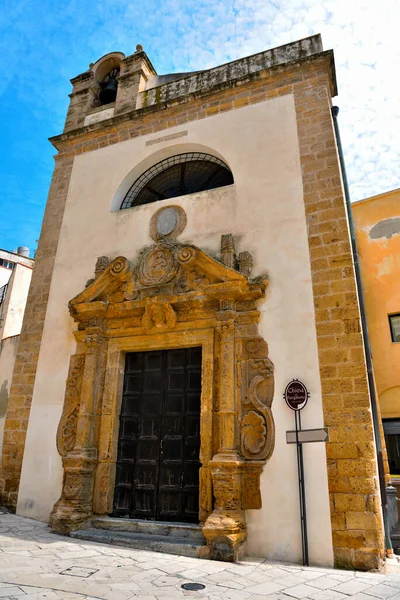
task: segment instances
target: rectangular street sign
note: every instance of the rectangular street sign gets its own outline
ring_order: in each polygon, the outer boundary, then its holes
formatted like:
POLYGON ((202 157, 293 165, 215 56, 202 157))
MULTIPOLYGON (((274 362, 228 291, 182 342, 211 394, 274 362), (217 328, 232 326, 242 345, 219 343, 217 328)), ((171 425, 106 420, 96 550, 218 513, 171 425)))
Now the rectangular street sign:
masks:
MULTIPOLYGON (((299 443, 318 442, 325 442, 329 441, 329 433, 327 428, 321 428, 317 429, 302 430, 298 431, 298 439, 299 443)), ((286 440, 288 444, 295 443, 297 442, 296 437, 296 431, 286 431, 286 440)))

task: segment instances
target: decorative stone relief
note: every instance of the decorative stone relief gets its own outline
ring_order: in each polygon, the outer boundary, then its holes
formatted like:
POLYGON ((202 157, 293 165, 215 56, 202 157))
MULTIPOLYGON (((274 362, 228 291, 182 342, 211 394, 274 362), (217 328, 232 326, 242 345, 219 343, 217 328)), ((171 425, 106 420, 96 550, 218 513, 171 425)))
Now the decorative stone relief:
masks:
POLYGON ((140 284, 145 287, 150 286, 161 286, 171 281, 178 274, 179 264, 170 248, 166 245, 157 244, 144 250, 139 259, 137 270, 137 277, 140 284))
POLYGON ((67 381, 63 411, 58 428, 56 440, 58 452, 61 456, 65 456, 74 448, 76 437, 76 429, 79 406, 80 398, 80 394, 85 356, 81 354, 71 356, 68 376, 67 381))
MULTIPOLYGON (((80 352, 71 359, 64 406, 57 437, 57 446, 63 458, 64 478, 61 498, 54 507, 51 522, 53 530, 66 532, 78 527, 94 514, 109 514, 112 510, 118 430, 119 382, 123 353, 171 347, 176 348, 202 344, 202 371, 199 521, 206 539, 209 559, 236 560, 243 554, 246 537, 246 510, 261 507, 259 480, 265 460, 272 454, 274 443, 274 424, 271 409, 273 394, 273 366, 268 356, 268 346, 257 333, 258 312, 257 301, 264 298, 269 279, 265 276, 249 279, 251 260, 249 253, 240 253, 240 272, 234 268, 236 259, 233 236, 229 233, 221 239, 221 263, 194 246, 182 244, 164 237, 142 251, 133 263, 123 256, 112 260, 102 256, 96 263, 96 276, 90 285, 69 303, 70 314, 79 325, 75 334, 80 352)), ((157 232, 167 231, 175 221, 167 216, 157 232)))
POLYGON ((244 251, 239 254, 238 259, 239 271, 249 277, 251 273, 253 266, 253 258, 250 252, 244 251))
POLYGON ((272 453, 275 440, 275 431, 271 408, 274 392, 273 365, 268 356, 268 345, 261 339, 256 340, 252 339, 242 342, 241 382, 242 386, 242 412, 241 435, 241 452, 244 457, 251 460, 266 460, 272 453), (242 384, 247 382, 247 388, 242 384))
POLYGON ((110 259, 106 256, 100 256, 102 257, 98 257, 96 262, 95 269, 95 278, 99 277, 101 273, 103 273, 106 268, 109 264, 110 263, 110 259))
POLYGON ((150 330, 154 326, 159 328, 165 326, 169 328, 174 328, 177 321, 177 316, 171 305, 168 303, 159 302, 154 299, 150 299, 146 306, 144 314, 142 318, 142 325, 145 330, 150 330))
POLYGON ((264 446, 267 432, 265 421, 261 415, 253 411, 248 411, 242 419, 242 451, 253 456, 259 454, 263 446, 264 446))
POLYGON ((228 267, 233 269, 235 265, 235 251, 234 240, 232 234, 226 234, 221 236, 221 259, 223 264, 228 267))

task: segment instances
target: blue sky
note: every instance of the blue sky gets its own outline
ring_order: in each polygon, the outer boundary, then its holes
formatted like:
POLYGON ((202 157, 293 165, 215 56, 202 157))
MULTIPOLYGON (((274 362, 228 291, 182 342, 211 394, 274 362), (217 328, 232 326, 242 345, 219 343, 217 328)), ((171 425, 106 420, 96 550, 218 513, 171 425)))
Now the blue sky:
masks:
POLYGON ((54 149, 46 139, 62 131, 71 89, 70 79, 88 68, 89 63, 114 49, 131 55, 138 43, 142 45, 159 74, 207 68, 320 32, 326 49, 334 48, 335 54, 339 95, 335 102, 340 108, 340 125, 352 198, 356 200, 400 187, 400 127, 399 100, 400 46, 398 42, 399 3, 394 0, 218 0, 67 0, 2 0, 0 11, 0 54, 2 58, 0 74, 0 172, 2 187, 0 230, 0 248, 12 250, 21 244, 36 248, 53 167, 54 149))

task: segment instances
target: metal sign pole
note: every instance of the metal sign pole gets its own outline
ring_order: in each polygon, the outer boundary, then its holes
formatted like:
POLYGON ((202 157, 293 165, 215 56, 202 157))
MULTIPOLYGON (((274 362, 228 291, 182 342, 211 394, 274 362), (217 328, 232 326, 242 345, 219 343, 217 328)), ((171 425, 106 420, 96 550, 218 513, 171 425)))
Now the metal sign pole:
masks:
POLYGON ((304 474, 303 449, 302 445, 299 441, 299 431, 301 431, 301 416, 300 411, 295 411, 295 422, 296 436, 297 456, 298 470, 299 490, 300 510, 301 528, 302 544, 303 566, 309 566, 308 543, 307 523, 305 489, 304 474))
POLYGON ((301 419, 300 412, 306 405, 310 395, 305 385, 297 379, 293 379, 287 386, 283 395, 287 404, 295 413, 295 432, 286 432, 287 438, 287 443, 296 443, 299 493, 300 515, 302 546, 303 566, 309 566, 308 540, 306 506, 303 454, 302 444, 305 442, 325 441, 328 437, 328 433, 326 429, 301 431, 301 419))

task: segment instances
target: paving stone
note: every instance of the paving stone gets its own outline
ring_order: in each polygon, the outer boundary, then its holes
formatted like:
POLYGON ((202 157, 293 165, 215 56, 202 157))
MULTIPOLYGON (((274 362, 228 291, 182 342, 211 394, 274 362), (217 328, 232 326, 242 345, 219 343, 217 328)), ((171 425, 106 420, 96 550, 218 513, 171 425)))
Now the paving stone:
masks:
POLYGON ((375 596, 370 595, 363 592, 361 592, 351 596, 351 600, 374 600, 378 598, 375 596))
POLYGON ((322 572, 320 571, 308 570, 302 569, 300 572, 302 577, 307 580, 312 581, 310 580, 315 580, 322 577, 324 573, 326 576, 327 571, 322 572))
POLYGON ((322 589, 320 590, 325 590, 334 588, 338 585, 338 581, 332 577, 328 576, 323 576, 316 579, 314 579, 308 582, 309 585, 315 588, 322 589))
POLYGON ((392 598, 396 596, 400 599, 400 589, 393 587, 389 585, 379 583, 381 584, 377 585, 364 590, 365 594, 374 596, 380 599, 392 598))
POLYGON ((390 563, 389 574, 361 573, 311 567, 250 558, 237 563, 216 562, 138 549, 114 547, 67 538, 50 533, 45 524, 27 520, 14 515, 0 515, 0 585, 0 599, 43 600, 182 600, 188 599, 215 600, 373 600, 400 600, 400 565, 390 563), (87 578, 59 574, 71 567, 96 571, 87 578), (197 581, 206 584, 205 590, 191 592, 182 590, 181 585, 186 581, 197 581))
POLYGON ((296 586, 288 588, 285 589, 285 593, 289 596, 297 599, 301 599, 309 597, 310 594, 315 593, 315 588, 312 587, 306 584, 301 584, 296 586))
POLYGON ((11 586, 9 587, 5 587, 0 589, 0 598, 3 598, 9 596, 18 596, 25 595, 25 592, 18 587, 16 586, 11 586))
POLYGON ((334 588, 334 590, 345 594, 351 596, 359 592, 365 591, 368 588, 372 586, 359 581, 354 578, 353 579, 340 584, 334 588))
POLYGON ((266 581, 266 582, 258 584, 247 589, 246 591, 256 594, 267 595, 272 593, 281 591, 284 587, 283 585, 275 583, 271 581, 266 581))
POLYGON ((319 590, 319 591, 309 597, 313 600, 349 600, 349 596, 345 594, 332 590, 319 590))
MULTIPOLYGON (((279 578, 274 578, 273 581, 275 583, 281 584, 285 587, 300 585, 302 583, 306 583, 307 580, 302 577, 299 575, 293 575, 289 574, 279 578)), ((335 582, 335 585, 337 585, 337 582, 335 582)))

